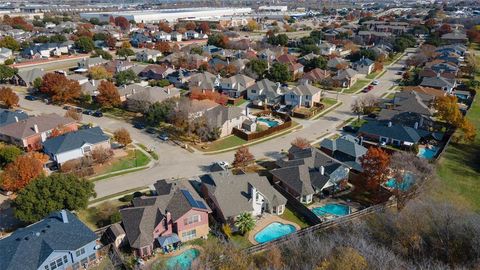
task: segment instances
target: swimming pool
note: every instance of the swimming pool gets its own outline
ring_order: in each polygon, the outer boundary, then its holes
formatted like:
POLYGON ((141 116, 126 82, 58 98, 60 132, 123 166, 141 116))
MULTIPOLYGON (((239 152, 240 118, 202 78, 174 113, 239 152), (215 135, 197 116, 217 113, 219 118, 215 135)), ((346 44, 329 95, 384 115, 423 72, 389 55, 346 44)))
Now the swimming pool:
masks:
POLYGON ((326 204, 325 206, 313 208, 312 211, 313 212, 318 216, 330 215, 341 216, 348 215, 350 212, 350 207, 346 205, 338 204, 326 204))
POLYGON ((438 147, 434 146, 433 146, 429 148, 424 147, 420 148, 419 147, 419 151, 417 155, 418 157, 430 160, 434 158, 437 153, 439 149, 438 147))
POLYGON ((414 183, 414 178, 412 174, 410 173, 405 173, 403 177, 403 181, 401 183, 397 183, 397 180, 394 178, 389 179, 385 184, 386 187, 394 189, 398 189, 402 191, 407 191, 414 183))
POLYGON ((178 255, 170 258, 166 261, 166 265, 167 269, 180 269, 185 270, 190 269, 193 260, 194 260, 198 257, 200 253, 199 250, 195 249, 191 248, 193 249, 189 249, 178 255))
POLYGON ((257 118, 258 121, 266 123, 269 127, 274 127, 279 125, 279 122, 274 120, 272 120, 265 118, 257 118))
POLYGON ((271 241, 281 237, 287 235, 296 231, 296 229, 293 225, 280 223, 278 222, 273 222, 264 228, 254 236, 255 241, 259 243, 263 243, 271 241))

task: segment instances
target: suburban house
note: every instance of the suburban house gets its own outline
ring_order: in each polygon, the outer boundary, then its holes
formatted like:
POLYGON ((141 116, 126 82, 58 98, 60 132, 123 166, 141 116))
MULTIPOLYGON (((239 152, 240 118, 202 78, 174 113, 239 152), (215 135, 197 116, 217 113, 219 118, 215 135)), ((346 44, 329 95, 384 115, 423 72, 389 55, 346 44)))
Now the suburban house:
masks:
POLYGON ((411 91, 416 92, 420 94, 428 95, 436 98, 437 97, 441 97, 446 95, 446 93, 444 91, 434 88, 419 86, 406 86, 402 88, 402 91, 407 91, 407 92, 411 91))
POLYGON ((175 41, 179 42, 182 41, 183 35, 181 33, 174 31, 170 33, 171 39, 171 41, 175 41))
POLYGON ((338 70, 337 73, 332 79, 335 85, 337 85, 340 87, 348 88, 355 84, 358 79, 361 75, 356 71, 350 68, 347 69, 343 70, 338 70))
POLYGON ((6 60, 11 58, 13 55, 13 54, 12 50, 7 48, 1 47, 0 48, 0 64, 4 64, 6 60))
POLYGON ((120 60, 112 60, 103 65, 107 71, 113 74, 115 74, 119 72, 125 71, 129 69, 134 67, 135 65, 134 63, 130 61, 120 60))
POLYGON ((468 38, 466 34, 457 30, 455 30, 450 33, 443 34, 441 37, 442 40, 448 44, 464 44, 468 42, 468 38))
POLYGON ((77 130, 77 124, 73 119, 60 116, 54 113, 50 114, 43 114, 38 116, 34 116, 5 125, 0 127, 0 140, 9 143, 14 144, 27 150, 37 150, 42 148, 42 143, 50 137, 54 129, 60 128, 64 131, 68 131, 69 132, 77 130))
POLYGON ((55 162, 60 165, 70 160, 79 159, 91 154, 97 149, 103 149, 108 150, 111 148, 110 143, 110 138, 104 133, 100 127, 91 127, 93 128, 82 129, 45 140, 43 143, 43 151, 55 162))
POLYGON ((303 204, 307 204, 311 203, 313 199, 313 195, 318 193, 329 194, 333 193, 340 186, 342 182, 348 180, 349 168, 315 148, 308 148, 304 149, 293 146, 289 149, 289 159, 285 160, 281 159, 277 160, 277 164, 280 168, 269 171, 272 175, 272 181, 277 184, 303 204))
POLYGON ((165 65, 150 65, 146 67, 139 73, 139 77, 143 78, 146 80, 159 80, 166 79, 167 76, 172 73, 176 71, 175 70, 165 65))
POLYGON ((316 68, 306 73, 305 72, 301 80, 304 81, 306 81, 310 83, 320 83, 330 78, 330 72, 326 70, 323 70, 319 68, 316 68))
POLYGON ((274 105, 282 103, 283 96, 286 91, 281 85, 280 83, 276 83, 271 81, 267 79, 262 80, 258 81, 253 85, 247 89, 247 99, 252 101, 258 105, 274 105))
POLYGON ((154 36, 155 40, 158 41, 171 41, 172 37, 171 34, 163 31, 160 31, 154 34, 154 36))
POLYGON ((121 102, 125 102, 129 96, 146 91, 146 88, 148 88, 141 85, 142 84, 132 83, 134 84, 124 85, 122 86, 117 88, 119 93, 121 102))
POLYGON ((151 49, 145 49, 136 53, 136 60, 140 62, 146 62, 153 61, 157 61, 158 58, 162 56, 162 54, 160 51, 151 49))
POLYGON ((224 137, 230 135, 232 132, 233 128, 241 128, 244 121, 248 119, 248 118, 244 113, 242 108, 234 106, 226 106, 218 105, 206 111, 204 115, 205 115, 208 124, 212 127, 218 128, 220 132, 219 133, 219 137, 224 137))
POLYGON ((201 90, 202 92, 207 91, 214 91, 220 84, 220 79, 221 79, 219 75, 217 76, 209 72, 201 72, 203 73, 198 73, 193 75, 190 79, 188 84, 190 89, 193 90, 201 90))
POLYGON ((159 180, 154 185, 156 196, 145 196, 134 198, 131 207, 121 209, 122 224, 129 244, 134 251, 135 255, 139 257, 150 256, 155 248, 159 247, 163 249, 168 249, 170 245, 177 245, 181 242, 208 237, 209 229, 208 215, 211 211, 207 206, 204 200, 200 198, 189 183, 177 182, 168 182, 164 180, 159 180))
POLYGON ((0 109, 0 127, 3 126, 20 121, 27 119, 29 117, 25 112, 21 111, 13 111, 4 109, 0 109))
POLYGON ((436 77, 424 77, 421 82, 420 85, 421 86, 434 88, 443 90, 444 91, 449 94, 452 93, 453 89, 457 86, 456 79, 449 79, 442 77, 438 76, 436 77))
POLYGON ((192 77, 193 73, 185 69, 178 69, 178 70, 167 75, 166 79, 168 80, 177 87, 182 87, 186 85, 190 79, 192 77))
POLYGON ((47 217, 33 224, 15 231, 10 235, 0 240, 0 259, 2 269, 9 270, 38 270, 71 269, 75 270, 84 269, 97 262, 97 235, 84 224, 73 214, 66 210, 63 210, 52 213, 47 217))
POLYGON ((361 59, 352 63, 352 68, 358 72, 358 73, 368 75, 373 72, 374 66, 374 61, 373 61, 368 58, 362 57, 361 59))
POLYGON ((227 78, 221 78, 219 87, 222 92, 222 93, 226 93, 229 97, 234 98, 238 98, 241 96, 243 96, 247 88, 251 87, 255 84, 255 80, 254 79, 242 74, 238 74, 227 78))
POLYGON ((347 165, 353 169, 360 172, 363 170, 360 164, 360 157, 366 154, 367 150, 362 144, 361 139, 355 137, 350 135, 344 135, 336 139, 331 139, 327 138, 323 140, 320 144, 320 149, 324 152, 330 156, 343 163, 347 165))
POLYGON ((337 45, 326 42, 324 42, 318 45, 318 46, 320 49, 320 54, 325 56, 332 55, 336 50, 336 46, 337 45))
POLYGON ((180 90, 176 88, 149 87, 145 87, 143 91, 135 93, 126 97, 126 106, 128 110, 136 112, 147 112, 149 107, 153 104, 157 102, 161 102, 167 99, 171 98, 180 97, 180 90))
POLYGON ((212 214, 223 223, 233 224, 236 218, 243 213, 250 213, 254 216, 260 216, 265 213, 276 215, 280 215, 284 212, 287 199, 270 184, 267 178, 254 173, 238 174, 234 175, 229 171, 220 171, 206 175, 202 177, 201 193, 212 210, 212 214))
POLYGON ((34 69, 26 70, 20 70, 12 79, 12 83, 16 85, 26 86, 28 87, 33 86, 34 79, 41 78, 46 74, 43 70, 44 69, 35 68, 34 69))
POLYGON ((66 42, 64 43, 51 43, 37 44, 25 49, 21 51, 20 55, 24 58, 29 59, 33 59, 48 58, 52 56, 59 56, 63 54, 68 54, 71 46, 66 42))
POLYGON ((322 94, 322 90, 318 88, 307 83, 304 83, 294 87, 289 91, 285 93, 284 97, 284 101, 285 105, 289 105, 293 107, 305 107, 309 108, 315 106, 316 104, 320 104, 322 94))
POLYGON ((276 58, 276 53, 273 51, 267 48, 257 53, 258 58, 262 60, 264 60, 268 62, 273 62, 276 58))
POLYGON ((84 58, 80 60, 77 64, 77 67, 76 72, 85 72, 92 67, 97 66, 103 65, 109 62, 109 60, 103 59, 102 56, 98 56, 100 57, 88 58, 84 58))
POLYGON ((331 69, 329 70, 334 70, 334 71, 338 70, 338 67, 344 66, 348 67, 349 66, 349 62, 346 60, 342 58, 336 57, 332 58, 327 62, 327 68, 331 69))

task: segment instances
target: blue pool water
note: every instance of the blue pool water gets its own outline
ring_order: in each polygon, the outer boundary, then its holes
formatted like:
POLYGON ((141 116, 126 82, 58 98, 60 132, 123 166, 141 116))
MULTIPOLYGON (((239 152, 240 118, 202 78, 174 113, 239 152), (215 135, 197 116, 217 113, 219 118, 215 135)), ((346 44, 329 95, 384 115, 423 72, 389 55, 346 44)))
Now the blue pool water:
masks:
POLYGON ((402 191, 406 191, 414 184, 414 180, 413 175, 409 173, 405 173, 405 174, 403 177, 403 182, 399 183, 398 184, 395 178, 393 178, 389 179, 385 184, 385 186, 389 188, 398 189, 402 191))
POLYGON ((199 250, 195 249, 188 249, 179 255, 169 258, 166 262, 167 269, 180 269, 185 270, 190 269, 193 260, 194 260, 198 257, 200 253, 199 250))
POLYGON ((434 158, 437 153, 439 149, 438 147, 433 146, 429 149, 425 148, 419 148, 419 151, 417 155, 419 157, 430 160, 434 158))
POLYGON ((255 235, 254 239, 259 243, 263 243, 271 241, 281 237, 287 235, 296 231, 296 228, 292 225, 288 224, 284 224, 277 222, 273 222, 264 228, 259 232, 255 235))
POLYGON ((463 100, 467 100, 468 98, 468 96, 463 94, 455 94, 455 96, 459 99, 463 100))
POLYGON ((271 120, 264 118, 257 118, 257 120, 265 123, 270 127, 274 127, 279 125, 279 123, 277 121, 271 120))
POLYGON ((326 204, 325 206, 313 208, 312 211, 313 212, 318 216, 330 215, 341 216, 347 215, 351 212, 349 206, 338 204, 326 204))

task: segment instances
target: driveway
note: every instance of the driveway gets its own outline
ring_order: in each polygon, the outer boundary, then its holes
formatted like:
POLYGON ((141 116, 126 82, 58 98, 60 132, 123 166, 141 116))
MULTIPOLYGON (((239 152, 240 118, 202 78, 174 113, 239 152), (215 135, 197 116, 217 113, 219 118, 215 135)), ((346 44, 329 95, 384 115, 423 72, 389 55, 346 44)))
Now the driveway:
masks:
MULTIPOLYGON (((107 131, 113 131, 121 127, 126 128, 130 133, 133 140, 152 148, 159 154, 159 160, 155 162, 154 166, 148 169, 95 182, 95 188, 98 198, 118 193, 123 191, 153 184, 157 180, 170 178, 189 177, 205 173, 212 162, 222 160, 230 162, 233 160, 233 152, 211 155, 207 155, 199 152, 191 153, 182 148, 165 143, 151 135, 136 129, 130 124, 123 121, 106 117, 100 118, 84 115, 82 121, 96 123, 107 131)), ((297 137, 303 137, 311 141, 315 141, 327 134, 336 130, 338 126, 346 120, 355 116, 350 110, 353 99, 366 94, 360 93, 355 95, 339 94, 338 98, 343 104, 316 120, 307 122, 303 121, 303 127, 296 131, 259 144, 249 146, 250 150, 256 158, 266 158, 275 159, 280 156, 280 151, 288 149, 291 142, 297 137)), ((401 60, 389 67, 382 77, 378 79, 379 83, 370 93, 380 97, 387 93, 397 79, 402 76, 396 74, 402 67, 407 56, 403 56, 401 60)), ((62 115, 66 112, 60 107, 47 105, 40 101, 29 101, 21 97, 19 105, 31 111, 28 113, 37 112, 50 113, 54 112, 62 115)), ((328 97, 337 98, 337 93, 327 93, 328 97)))

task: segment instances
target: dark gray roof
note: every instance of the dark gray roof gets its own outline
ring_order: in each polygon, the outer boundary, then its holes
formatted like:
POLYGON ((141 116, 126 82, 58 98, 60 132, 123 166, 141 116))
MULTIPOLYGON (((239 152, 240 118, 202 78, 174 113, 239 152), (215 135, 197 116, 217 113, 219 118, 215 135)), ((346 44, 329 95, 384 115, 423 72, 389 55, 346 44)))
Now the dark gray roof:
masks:
POLYGON ((69 222, 63 223, 62 215, 60 211, 53 213, 44 219, 38 222, 14 232, 9 236, 0 240, 0 255, 1 269, 8 270, 36 270, 54 251, 74 251, 96 240, 97 235, 84 224, 74 215, 68 211, 64 211, 69 222))
POLYGON ((453 87, 454 83, 454 79, 453 81, 443 77, 424 77, 421 83, 420 84, 421 86, 425 86, 439 88, 447 87, 449 88, 453 87))
POLYGON ((254 211, 249 193, 249 185, 256 187, 257 191, 264 195, 269 202, 269 207, 285 204, 287 200, 276 190, 272 187, 266 178, 254 173, 233 175, 230 171, 226 172, 225 171, 212 173, 203 177, 202 181, 208 190, 215 198, 222 213, 225 218, 235 217, 244 212, 249 212, 254 211))
POLYGON ((87 129, 81 129, 77 131, 64 134, 60 136, 48 139, 43 143, 44 151, 47 153, 57 154, 80 148, 85 144, 92 144, 92 145, 109 140, 109 137, 104 133, 100 127, 95 127, 87 129))
POLYGON ((389 128, 388 123, 384 123, 375 121, 370 121, 365 124, 360 128, 358 132, 372 135, 376 135, 393 139, 407 142, 416 143, 423 137, 419 133, 423 135, 423 131, 406 126, 394 124, 392 124, 389 128))
POLYGON ((7 125, 11 123, 12 123, 23 120, 28 118, 28 116, 25 112, 5 110, 6 109, 0 109, 0 126, 7 125))
POLYGON ((41 78, 43 77, 45 73, 43 70, 44 69, 35 68, 34 69, 26 70, 22 70, 18 71, 17 76, 22 79, 25 83, 30 84, 32 84, 35 79, 37 78, 41 78))
POLYGON ((353 158, 353 160, 364 155, 368 150, 360 144, 358 139, 350 135, 345 135, 335 140, 326 139, 321 142, 321 147, 328 149, 332 151, 334 156, 338 156, 338 152, 345 154, 353 158))

